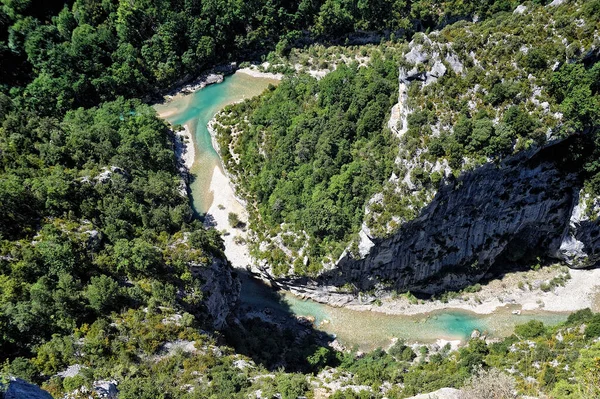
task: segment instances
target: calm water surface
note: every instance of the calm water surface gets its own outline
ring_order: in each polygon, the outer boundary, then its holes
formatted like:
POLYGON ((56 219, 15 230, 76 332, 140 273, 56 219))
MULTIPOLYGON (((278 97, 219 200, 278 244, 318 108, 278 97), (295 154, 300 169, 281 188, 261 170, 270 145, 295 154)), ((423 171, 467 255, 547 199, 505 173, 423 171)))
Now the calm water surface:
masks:
POLYGON ((328 306, 309 300, 304 300, 287 292, 275 293, 260 281, 244 277, 242 287, 241 300, 245 304, 258 308, 269 308, 277 313, 311 317, 315 319, 314 326, 338 338, 341 343, 349 347, 357 344, 362 351, 388 346, 393 338, 399 338, 412 342, 431 343, 439 339, 456 340, 467 340, 474 329, 486 332, 493 337, 501 337, 510 335, 515 325, 525 323, 533 318, 551 326, 566 320, 567 314, 544 312, 524 312, 520 315, 513 315, 511 307, 502 308, 490 315, 479 315, 471 312, 458 310, 443 310, 415 316, 389 315, 377 312, 353 310, 328 306))
POLYGON ((225 78, 223 83, 210 85, 189 95, 179 96, 166 104, 154 107, 160 112, 169 111, 169 115, 165 118, 172 124, 188 125, 190 129, 194 133, 195 143, 195 161, 191 169, 194 179, 190 187, 192 195, 193 206, 196 212, 203 214, 209 209, 213 199, 209 188, 215 166, 221 168, 219 156, 213 147, 207 125, 217 112, 225 106, 260 94, 270 85, 278 82, 271 79, 257 78, 245 74, 237 73, 225 78))

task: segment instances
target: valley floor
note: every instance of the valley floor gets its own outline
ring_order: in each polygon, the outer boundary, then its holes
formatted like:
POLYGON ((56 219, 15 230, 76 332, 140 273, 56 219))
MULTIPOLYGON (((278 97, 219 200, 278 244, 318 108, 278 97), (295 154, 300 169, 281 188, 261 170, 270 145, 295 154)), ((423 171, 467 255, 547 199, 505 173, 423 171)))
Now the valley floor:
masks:
POLYGON ((509 273, 499 279, 493 280, 482 286, 480 291, 473 293, 463 293, 457 298, 451 299, 446 302, 439 300, 411 301, 404 297, 383 299, 381 306, 373 305, 347 305, 354 310, 382 312, 388 314, 416 315, 444 309, 460 309, 482 314, 490 314, 503 307, 509 306, 513 310, 533 311, 540 310, 551 312, 571 312, 585 308, 590 308, 594 311, 600 310, 600 269, 584 270, 568 269, 570 277, 563 286, 550 287, 549 282, 555 278, 566 275, 565 268, 554 265, 537 270, 509 273))

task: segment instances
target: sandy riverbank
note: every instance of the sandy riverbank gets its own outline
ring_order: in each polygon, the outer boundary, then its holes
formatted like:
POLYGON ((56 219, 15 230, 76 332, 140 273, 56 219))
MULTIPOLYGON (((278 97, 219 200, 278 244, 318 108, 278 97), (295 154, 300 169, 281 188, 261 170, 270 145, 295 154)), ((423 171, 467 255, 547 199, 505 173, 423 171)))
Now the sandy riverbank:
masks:
POLYGON ((284 76, 282 73, 277 73, 263 72, 259 70, 256 66, 250 66, 252 67, 241 68, 236 71, 236 73, 240 73, 248 75, 253 77, 260 78, 264 78, 278 80, 282 80, 284 76))
POLYGON ((600 269, 590 270, 569 270, 570 278, 564 286, 545 292, 540 288, 540 284, 551 279, 561 272, 555 267, 547 267, 536 271, 519 272, 508 274, 504 278, 491 281, 482 287, 481 291, 475 293, 463 294, 461 298, 449 300, 446 304, 441 301, 421 301, 417 304, 411 303, 406 298, 390 299, 383 300, 381 306, 373 305, 348 305, 347 308, 354 310, 379 312, 392 315, 415 315, 428 313, 434 311, 453 309, 470 311, 479 314, 491 314, 508 305, 513 310, 559 312, 571 312, 590 307, 593 311, 599 311, 598 297, 600 293, 600 269))
POLYGON ((212 204, 207 212, 205 220, 206 225, 213 226, 222 233, 225 246, 225 255, 234 268, 245 268, 252 263, 246 242, 247 238, 247 233, 246 228, 232 227, 228 220, 229 213, 235 213, 243 223, 247 223, 248 219, 248 215, 246 209, 238 200, 235 195, 229 179, 223 172, 219 166, 214 168, 210 186, 210 191, 213 196, 212 204))
MULTIPOLYGON (((213 200, 211 205, 207 212, 205 224, 214 226, 219 231, 223 233, 222 236, 224 240, 226 257, 235 268, 246 268, 252 264, 252 260, 249 253, 247 242, 248 236, 246 228, 234 227, 231 226, 228 219, 230 213, 235 213, 244 226, 248 224, 248 213, 242 201, 236 196, 234 188, 230 178, 223 170, 224 166, 214 168, 210 186, 210 190, 213 196, 213 200)), ((216 152, 220 152, 219 146, 216 137, 216 133, 214 128, 215 117, 207 124, 207 128, 211 137, 211 143, 216 152)))

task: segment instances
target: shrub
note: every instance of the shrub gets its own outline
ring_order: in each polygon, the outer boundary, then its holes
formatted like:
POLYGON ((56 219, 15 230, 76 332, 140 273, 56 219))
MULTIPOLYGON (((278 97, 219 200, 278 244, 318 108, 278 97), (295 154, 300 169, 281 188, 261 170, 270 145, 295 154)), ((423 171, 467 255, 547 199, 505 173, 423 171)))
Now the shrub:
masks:
POLYGON ((238 215, 236 213, 232 212, 231 211, 228 215, 228 221, 231 227, 236 228, 240 225, 241 222, 238 215))
POLYGON ((514 398, 516 383, 514 378, 496 369, 485 370, 479 367, 472 377, 468 379, 461 396, 461 399, 505 399, 514 398))
POLYGON ((388 351, 388 353, 400 361, 405 361, 409 362, 416 358, 416 354, 414 352, 411 348, 407 346, 403 340, 398 340, 388 351))
POLYGON ((524 339, 529 339, 538 337, 542 335, 546 332, 546 328, 543 322, 536 320, 532 320, 527 323, 515 326, 515 333, 519 336, 524 339))
POLYGON ((305 376, 301 374, 279 374, 275 379, 277 387, 282 399, 296 399, 299 397, 304 396, 304 394, 308 389, 309 387, 305 376))

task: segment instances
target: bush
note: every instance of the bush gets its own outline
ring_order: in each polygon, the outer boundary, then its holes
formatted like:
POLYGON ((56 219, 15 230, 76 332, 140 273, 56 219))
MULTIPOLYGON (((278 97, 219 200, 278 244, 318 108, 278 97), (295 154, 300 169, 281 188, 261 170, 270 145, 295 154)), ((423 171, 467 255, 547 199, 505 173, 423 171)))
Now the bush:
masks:
POLYGON ((63 388, 64 388, 66 392, 71 392, 75 390, 80 388, 86 384, 86 380, 84 376, 80 375, 76 375, 72 377, 68 377, 63 380, 63 388))
POLYGON ((590 308, 586 308, 577 311, 569 315, 566 322, 567 325, 578 325, 584 323, 586 323, 594 317, 594 313, 592 312, 590 308))
POLYGON ((241 224, 241 222, 238 215, 236 213, 230 212, 228 215, 228 221, 231 227, 236 228, 241 224))
POLYGON ((585 335, 587 339, 597 338, 600 337, 600 317, 599 315, 595 315, 590 321, 589 319, 589 323, 586 327, 585 331, 585 335))
POLYGON ((472 377, 468 379, 461 396, 461 399, 510 399, 515 397, 514 393, 516 387, 516 383, 514 378, 496 369, 485 370, 479 367, 472 377))
POLYGON ((398 340, 388 351, 388 353, 400 361, 405 361, 409 362, 416 358, 416 354, 414 352, 411 348, 407 346, 403 340, 398 340))
POLYGON ((546 332, 546 328, 543 322, 536 320, 532 320, 527 323, 515 326, 515 334, 519 336, 524 339, 529 339, 539 337, 546 332))
POLYGON ((277 387, 282 399, 296 399, 299 397, 304 396, 305 392, 308 390, 309 386, 304 375, 300 374, 280 374, 276 376, 275 380, 277 387))

